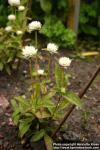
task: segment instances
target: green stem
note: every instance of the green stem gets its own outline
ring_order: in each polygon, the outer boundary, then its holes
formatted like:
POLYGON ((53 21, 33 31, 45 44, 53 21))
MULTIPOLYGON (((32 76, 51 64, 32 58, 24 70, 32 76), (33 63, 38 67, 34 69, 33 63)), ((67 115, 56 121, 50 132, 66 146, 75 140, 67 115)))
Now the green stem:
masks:
POLYGON ((61 99, 60 95, 59 98, 55 108, 53 113, 51 117, 51 120, 54 116, 54 115, 56 112, 58 108, 60 100, 61 100, 61 99))
MULTIPOLYGON (((37 31, 35 31, 35 46, 37 49, 37 31)), ((36 66, 38 63, 38 58, 36 54, 36 66)))
POLYGON ((13 6, 11 12, 12 10, 12 14, 16 15, 16 8, 17 7, 13 6))
POLYGON ((51 68, 50 70, 51 66, 51 54, 49 53, 48 66, 48 76, 50 76, 50 72, 51 68))
POLYGON ((38 44, 37 35, 37 31, 35 31, 35 47, 38 48, 38 44))
MULTIPOLYGON (((38 48, 38 40, 37 35, 37 31, 35 31, 35 47, 38 48)), ((39 66, 38 61, 38 55, 36 55, 36 59, 35 64, 36 72, 38 69, 38 64, 39 66)), ((37 77, 37 82, 38 80, 38 75, 37 77)))
POLYGON ((32 81, 32 61, 30 57, 29 62, 29 69, 31 81, 32 81))

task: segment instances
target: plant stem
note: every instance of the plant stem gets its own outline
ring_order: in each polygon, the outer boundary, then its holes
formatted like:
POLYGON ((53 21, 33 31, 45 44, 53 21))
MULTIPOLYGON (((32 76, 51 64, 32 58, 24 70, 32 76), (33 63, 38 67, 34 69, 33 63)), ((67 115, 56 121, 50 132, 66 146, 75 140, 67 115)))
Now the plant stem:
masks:
POLYGON ((50 76, 50 74, 51 68, 50 70, 51 66, 51 54, 49 52, 49 54, 48 58, 49 56, 48 61, 48 76, 50 76))
POLYGON ((32 61, 30 57, 29 62, 29 69, 31 81, 32 81, 32 61))
MULTIPOLYGON (((37 44, 37 31, 35 31, 35 47, 37 48, 38 47, 37 44)), ((37 71, 38 68, 38 58, 36 54, 36 60, 35 67, 37 71)))
POLYGON ((56 112, 59 105, 59 103, 61 99, 60 95, 59 98, 54 111, 52 115, 51 120, 54 116, 54 115, 56 112))
MULTIPOLYGON (((35 64, 36 72, 39 68, 38 59, 38 55, 36 55, 36 59, 35 64)), ((38 48, 38 42, 37 35, 37 31, 35 31, 35 47, 38 48)), ((37 75, 37 80, 38 82, 39 78, 37 75)))
POLYGON ((35 47, 38 48, 38 44, 37 35, 37 31, 35 31, 35 47))

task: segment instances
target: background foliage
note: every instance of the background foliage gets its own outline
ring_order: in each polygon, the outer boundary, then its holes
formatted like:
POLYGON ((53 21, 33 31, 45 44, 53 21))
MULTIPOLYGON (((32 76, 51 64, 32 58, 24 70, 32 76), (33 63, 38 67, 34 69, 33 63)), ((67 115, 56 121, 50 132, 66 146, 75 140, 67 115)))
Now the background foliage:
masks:
MULTIPOLYGON (((17 69, 17 67, 19 63, 19 61, 21 57, 21 49, 23 45, 22 46, 23 42, 23 35, 18 35, 16 34, 17 30, 22 30, 24 35, 24 33, 25 33, 27 21, 26 14, 27 14, 27 10, 26 10, 22 12, 21 13, 17 11, 17 7, 16 9, 11 7, 6 3, 8 1, 2 1, 2 4, 0 4, 0 8, 3 8, 1 9, 1 13, 2 15, 3 12, 4 16, 1 15, 1 20, 0 21, 2 22, 0 22, 2 26, 0 29, 0 71, 4 70, 5 71, 9 74, 11 74, 11 71, 15 69, 17 69), (8 20, 7 17, 7 15, 12 14, 13 11, 17 12, 16 13, 16 21, 13 22, 8 20), (12 32, 6 32, 4 27, 6 26, 12 26, 13 29, 12 32), (8 7, 9 7, 9 9, 5 9, 8 7)), ((21 2, 23 3, 21 4, 26 4, 26 0, 25 0, 21 2)))
MULTIPOLYGON (((49 41, 57 43, 58 45, 62 47, 69 48, 73 47, 73 46, 75 42, 75 34, 70 30, 65 27, 67 19, 68 13, 68 0, 63 0, 59 1, 55 0, 56 1, 50 0, 33 0, 35 1, 29 0, 29 8, 31 8, 29 11, 29 16, 34 20, 39 20, 44 24, 42 29, 41 33, 47 37, 49 41)), ((81 2, 80 18, 79 29, 79 34, 86 36, 91 36, 96 38, 97 40, 99 36, 100 38, 100 9, 99 11, 100 1, 98 0, 93 1, 91 0, 85 0, 81 2)), ((0 3, 0 27, 4 27, 6 26, 7 18, 8 13, 9 15, 10 10, 8 9, 9 7, 7 0, 1 0, 0 3)), ((26 0, 22 0, 23 4, 26 0)))
POLYGON ((6 9, 7 7, 7 1, 5 0, 0 0, 0 27, 5 26, 7 21, 8 9, 6 9))
MULTIPOLYGON (((56 1, 50 0, 34 0, 32 7, 34 11, 32 11, 32 17, 36 19, 40 18, 44 25, 42 32, 43 34, 49 38, 50 41, 52 39, 61 46, 64 47, 71 47, 75 42, 75 34, 65 27, 67 20, 69 8, 68 10, 68 0, 63 0, 59 1, 55 0, 56 1), (51 29, 52 27, 52 31, 51 33, 51 29)), ((91 36, 96 38, 97 40, 99 36, 100 38, 100 9, 99 11, 100 1, 98 0, 93 1, 91 0, 85 0, 81 1, 80 15, 79 26, 79 34, 83 36, 91 36)))
POLYGON ((49 41, 57 43, 59 46, 67 48, 71 47, 70 48, 75 44, 75 33, 68 29, 66 29, 65 25, 64 25, 66 21, 67 17, 68 6, 68 2, 65 0, 60 1, 46 0, 34 0, 32 7, 33 9, 35 5, 35 8, 33 12, 32 10, 32 18, 39 19, 41 20, 44 25, 43 26, 41 33, 47 37, 48 37, 49 41))
MULTIPOLYGON (((50 0, 35 0, 33 1, 32 2, 32 6, 31 17, 35 18, 33 19, 38 19, 46 24, 43 26, 48 26, 49 23, 49 27, 54 26, 55 22, 56 24, 56 29, 55 33, 51 33, 54 38, 56 39, 56 33, 58 30, 58 25, 60 29, 63 34, 63 30, 66 30, 66 28, 64 28, 64 23, 66 22, 68 13, 68 0, 63 0, 59 1, 55 0, 56 1, 50 0), (53 18, 53 19, 50 18, 54 17, 53 18), (54 21, 51 21, 52 20, 54 21)), ((83 33, 86 35, 99 36, 100 24, 100 11, 99 7, 100 5, 100 1, 98 0, 93 1, 91 0, 83 0, 81 3, 80 20, 79 29, 79 33, 83 33)), ((0 0, 0 27, 5 26, 6 24, 7 18, 8 13, 9 15, 9 9, 5 9, 8 7, 7 2, 7 0, 0 0)), ((43 28, 43 34, 44 34, 48 37, 50 37, 49 33, 50 31, 51 30, 45 31, 43 28)), ((63 43, 63 38, 61 39, 62 43, 63 43)))
POLYGON ((99 5, 100 7, 100 1, 98 0, 93 1, 91 0, 84 0, 86 1, 82 1, 81 5, 80 18, 79 33, 84 33, 86 35, 90 35, 95 37, 99 37, 98 36, 100 37, 100 12, 99 5))

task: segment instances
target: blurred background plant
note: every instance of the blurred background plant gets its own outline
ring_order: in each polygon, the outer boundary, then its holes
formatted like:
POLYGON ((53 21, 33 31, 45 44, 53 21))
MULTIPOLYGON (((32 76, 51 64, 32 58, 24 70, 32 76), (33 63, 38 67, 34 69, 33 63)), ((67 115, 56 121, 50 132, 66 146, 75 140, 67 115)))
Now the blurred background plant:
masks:
POLYGON ((90 35, 96 37, 94 38, 98 37, 96 38, 100 37, 100 11, 99 7, 100 5, 100 1, 98 0, 93 1, 91 0, 84 0, 83 2, 82 0, 80 14, 80 19, 79 32, 80 34, 84 34, 86 37, 87 35, 90 36, 90 35))
MULTIPOLYGON (((4 70, 5 71, 9 74, 11 74, 11 70, 16 69, 18 65, 19 60, 21 56, 21 50, 23 43, 23 36, 27 29, 26 30, 27 20, 26 16, 27 12, 27 9, 26 9, 22 11, 18 11, 18 8, 16 7, 11 7, 7 6, 8 5, 6 3, 2 2, 2 5, 1 5, 3 9, 9 11, 9 16, 7 11, 4 12, 7 13, 4 18, 3 26, 7 26, 5 28, 3 27, 0 28, 0 71, 4 70), (8 17, 12 17, 12 13, 15 18, 15 19, 12 18, 8 19, 10 18, 8 17), (10 8, 8 9, 6 9, 6 7, 8 7, 10 8), (11 13, 11 16, 10 15, 11 13)), ((24 3, 25 5, 27 4, 25 0, 22 2, 22 6, 24 3)), ((2 17, 2 19, 1 22, 3 19, 2 17)))
MULTIPOLYGON (((69 12, 68 5, 68 0, 55 1, 51 0, 33 0, 35 1, 29 0, 30 3, 29 6, 31 9, 30 11, 29 9, 30 15, 34 20, 40 19, 39 20, 44 24, 45 28, 46 26, 49 28, 48 25, 50 26, 54 26, 54 23, 59 24, 60 27, 59 27, 62 31, 62 33, 64 29, 66 32, 66 27, 64 26, 66 22, 68 15, 68 10, 69 12), (61 21, 60 22, 60 23, 57 22, 61 21), (51 19, 52 18, 54 19, 51 19)), ((80 19, 79 27, 79 31, 80 35, 81 33, 85 35, 91 35, 96 37, 100 35, 99 33, 100 25, 100 9, 99 11, 100 1, 98 0, 93 1, 91 0, 85 0, 81 2, 80 19)), ((8 6, 7 0, 4 1, 2 0, 0 2, 0 27, 4 26, 6 25, 7 17, 9 13, 9 9, 6 9, 8 6), (4 10, 6 11, 3 11, 4 10)), ((46 33, 51 31, 49 30, 51 29, 47 29, 48 31, 46 32, 43 28, 43 31, 41 32, 49 38, 48 33, 46 33)), ((55 33, 50 33, 54 35, 51 36, 54 36, 56 39, 57 33, 58 25, 57 25, 55 33)), ((20 1, 23 3, 26 3, 25 0, 20 1)), ((62 46, 63 48, 63 43, 62 46)))
POLYGON ((7 8, 7 3, 8 5, 7 1, 1 0, 0 1, 0 27, 4 27, 6 25, 7 19, 7 18, 9 11, 10 10, 4 8, 7 8))
MULTIPOLYGON (((67 24, 67 20, 69 12, 69 7, 68 0, 57 1, 49 0, 34 0, 33 4, 32 2, 31 8, 34 8, 32 12, 31 13, 32 18, 38 19, 38 18, 42 21, 44 25, 43 28, 42 33, 49 38, 50 41, 52 36, 54 41, 55 40, 61 47, 66 47, 64 48, 71 46, 75 44, 75 33, 74 33, 68 29, 66 29, 67 24), (59 41, 57 41, 58 35, 59 37, 59 41), (51 26, 52 28, 52 33, 51 30, 51 26), (70 41, 69 43, 68 45, 68 41, 70 41), (70 33, 70 38, 69 36, 70 33)), ((84 35, 84 37, 90 36, 97 39, 100 37, 100 9, 99 11, 100 1, 98 0, 93 1, 91 0, 85 0, 81 2, 80 14, 79 27, 78 32, 81 37, 84 35)))

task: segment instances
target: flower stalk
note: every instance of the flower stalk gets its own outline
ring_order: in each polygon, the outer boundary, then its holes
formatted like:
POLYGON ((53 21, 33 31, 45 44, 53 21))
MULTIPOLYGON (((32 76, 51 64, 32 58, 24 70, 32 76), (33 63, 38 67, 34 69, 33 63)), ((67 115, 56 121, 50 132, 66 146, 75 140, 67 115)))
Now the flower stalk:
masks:
POLYGON ((51 66, 51 54, 49 52, 48 56, 49 54, 48 59, 48 78, 50 76, 51 66))
POLYGON ((37 29, 35 32, 35 47, 38 48, 38 42, 37 33, 37 29))
POLYGON ((32 81, 32 61, 30 57, 29 62, 29 69, 31 81, 32 81))
POLYGON ((61 100, 61 96, 59 96, 59 98, 57 102, 56 106, 53 113, 51 117, 52 120, 55 114, 58 109, 59 105, 59 103, 61 100))

